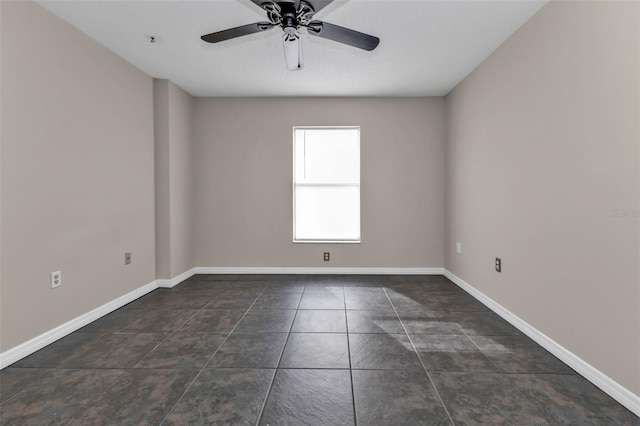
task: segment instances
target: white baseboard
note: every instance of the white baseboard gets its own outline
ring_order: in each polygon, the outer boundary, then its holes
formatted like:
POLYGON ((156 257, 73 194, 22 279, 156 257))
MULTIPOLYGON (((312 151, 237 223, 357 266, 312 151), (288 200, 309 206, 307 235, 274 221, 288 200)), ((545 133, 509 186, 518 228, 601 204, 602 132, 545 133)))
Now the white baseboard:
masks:
POLYGON ((453 282, 522 332, 535 341, 551 353, 599 388, 635 414, 640 416, 640 396, 635 394, 605 374, 565 348, 540 331, 517 316, 492 299, 449 271, 444 269, 444 275, 453 282))
POLYGON ((388 275, 443 275, 444 268, 405 268, 401 267, 397 268, 359 267, 196 267, 194 271, 198 274, 333 274, 388 275))
POLYGON ((162 288, 171 288, 184 281, 192 276, 196 274, 196 268, 192 268, 175 277, 170 279, 160 279, 156 280, 157 284, 157 287, 162 288))
POLYGON ((28 341, 10 349, 4 352, 0 353, 0 370, 48 345, 70 334, 88 324, 148 293, 157 288, 157 282, 154 281, 143 286, 113 300, 40 335, 28 341))

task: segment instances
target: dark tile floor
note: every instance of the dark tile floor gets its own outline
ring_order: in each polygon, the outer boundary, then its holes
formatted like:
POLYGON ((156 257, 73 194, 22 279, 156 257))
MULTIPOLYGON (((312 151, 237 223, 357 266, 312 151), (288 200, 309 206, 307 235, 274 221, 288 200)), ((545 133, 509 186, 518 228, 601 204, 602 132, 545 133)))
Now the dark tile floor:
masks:
POLYGON ((0 424, 7 425, 69 424, 74 425, 185 424, 280 425, 493 425, 504 424, 527 425, 640 425, 638 418, 442 276, 212 276, 199 275, 171 289, 159 289, 56 342, 0 372, 0 424))

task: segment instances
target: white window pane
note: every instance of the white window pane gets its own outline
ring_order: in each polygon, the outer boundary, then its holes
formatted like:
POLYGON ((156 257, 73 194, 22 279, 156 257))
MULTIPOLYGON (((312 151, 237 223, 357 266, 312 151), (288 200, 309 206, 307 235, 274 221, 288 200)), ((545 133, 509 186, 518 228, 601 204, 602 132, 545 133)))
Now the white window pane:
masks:
POLYGON ((295 191, 295 240, 329 240, 340 241, 344 240, 359 241, 360 235, 359 186, 342 187, 332 186, 328 187, 318 186, 296 186, 295 191))
POLYGON ((296 163, 296 181, 319 183, 358 183, 360 174, 359 165, 359 129, 307 129, 301 135, 304 141, 301 146, 296 137, 296 161, 299 162, 298 152, 302 149, 303 164, 296 163), (299 172, 301 167, 304 171, 301 176, 299 172))
POLYGON ((295 129, 294 134, 294 178, 295 182, 305 182, 305 167, 304 169, 305 161, 305 130, 301 129, 295 129))
POLYGON ((293 132, 293 166, 294 178, 295 182, 304 182, 304 145, 305 129, 295 129, 293 132))

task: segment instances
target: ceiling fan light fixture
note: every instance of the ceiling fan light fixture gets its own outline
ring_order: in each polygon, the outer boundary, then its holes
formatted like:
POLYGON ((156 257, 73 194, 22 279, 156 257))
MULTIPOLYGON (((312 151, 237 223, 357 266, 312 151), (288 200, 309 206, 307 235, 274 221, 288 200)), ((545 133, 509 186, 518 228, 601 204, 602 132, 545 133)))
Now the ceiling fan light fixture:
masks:
POLYGON ((303 65, 302 52, 302 44, 300 38, 300 33, 294 28, 286 28, 283 37, 283 41, 284 53, 287 66, 288 69, 293 71, 302 69, 303 65), (291 30, 293 31, 286 31, 291 30))

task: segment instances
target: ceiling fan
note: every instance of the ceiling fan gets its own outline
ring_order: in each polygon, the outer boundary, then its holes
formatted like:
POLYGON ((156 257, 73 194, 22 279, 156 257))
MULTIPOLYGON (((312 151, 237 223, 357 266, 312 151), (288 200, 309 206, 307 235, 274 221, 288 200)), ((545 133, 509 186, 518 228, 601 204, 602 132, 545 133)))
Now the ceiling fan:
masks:
POLYGON ((369 51, 375 49, 379 43, 379 38, 353 30, 325 22, 313 20, 314 15, 334 0, 250 0, 266 11, 269 21, 253 23, 200 36, 203 41, 211 43, 216 43, 238 37, 269 30, 275 27, 283 28, 283 43, 286 62, 289 70, 300 70, 303 65, 300 31, 301 26, 305 28, 309 34, 338 42, 369 51))

